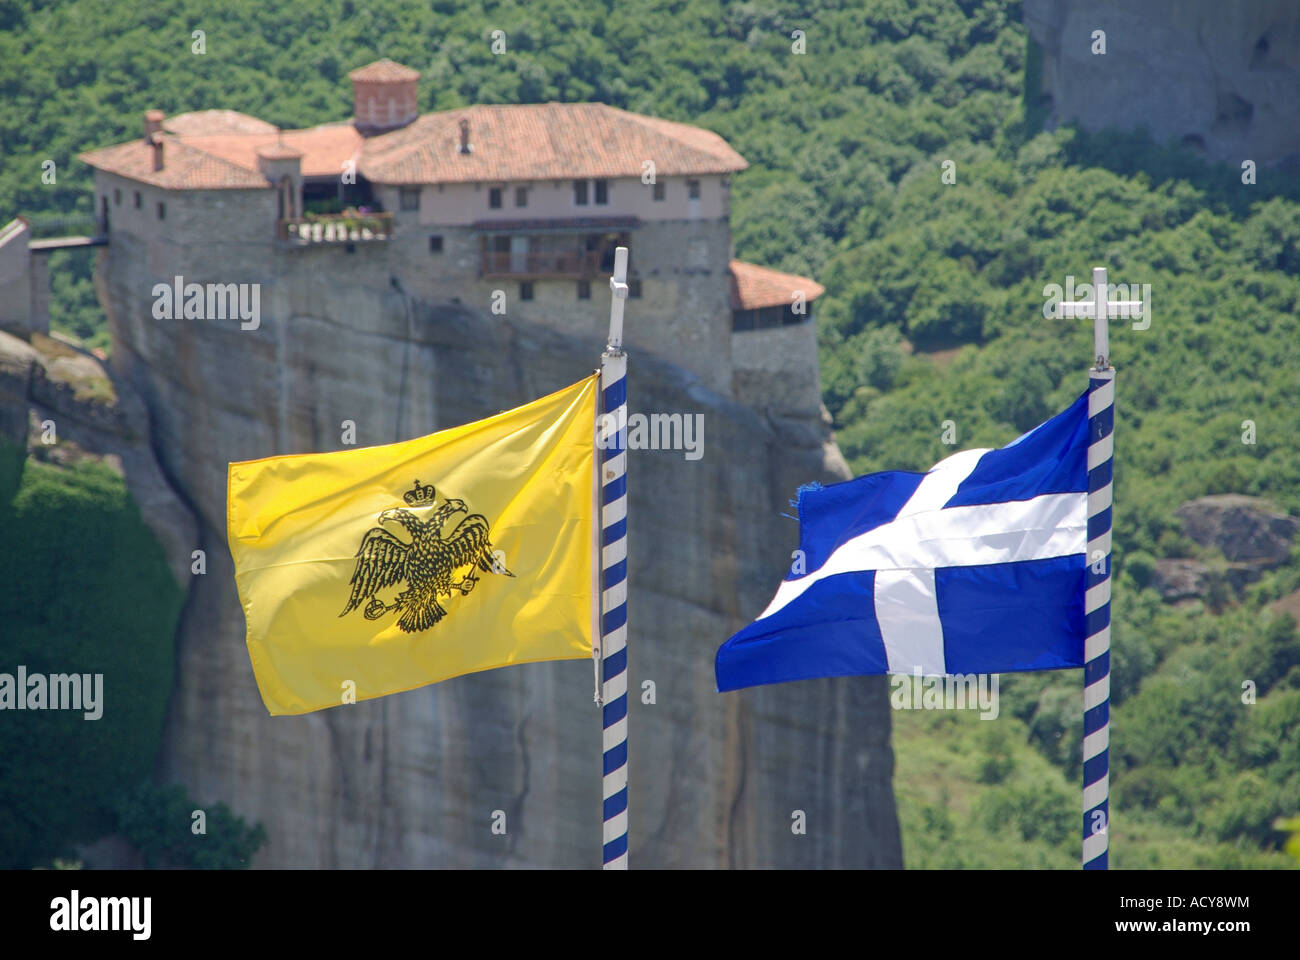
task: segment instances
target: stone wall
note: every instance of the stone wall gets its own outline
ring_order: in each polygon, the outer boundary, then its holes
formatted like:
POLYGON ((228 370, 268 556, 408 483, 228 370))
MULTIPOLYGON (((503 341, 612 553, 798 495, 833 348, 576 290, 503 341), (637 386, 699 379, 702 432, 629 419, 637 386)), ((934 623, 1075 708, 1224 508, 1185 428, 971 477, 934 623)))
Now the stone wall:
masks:
POLYGON ((806 322, 794 325, 734 332, 732 337, 733 392, 739 402, 780 415, 816 419, 821 411, 821 393, 818 364, 816 323, 811 315, 806 322))

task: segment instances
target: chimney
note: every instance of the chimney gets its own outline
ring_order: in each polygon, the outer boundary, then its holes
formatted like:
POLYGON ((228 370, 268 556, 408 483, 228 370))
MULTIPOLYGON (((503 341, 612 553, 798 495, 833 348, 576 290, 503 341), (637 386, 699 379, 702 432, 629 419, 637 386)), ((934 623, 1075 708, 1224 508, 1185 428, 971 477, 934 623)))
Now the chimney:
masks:
POLYGON ((163 120, 165 116, 162 110, 155 109, 151 109, 144 112, 144 124, 143 139, 145 143, 152 143, 152 136, 156 133, 161 133, 163 120))
POLYGON ((164 143, 161 131, 155 131, 150 136, 150 144, 152 148, 152 165, 154 171, 159 171, 163 169, 164 165, 164 143))
POLYGON ((469 120, 463 117, 459 122, 460 134, 459 153, 464 154, 468 154, 472 152, 473 148, 469 138, 469 120))

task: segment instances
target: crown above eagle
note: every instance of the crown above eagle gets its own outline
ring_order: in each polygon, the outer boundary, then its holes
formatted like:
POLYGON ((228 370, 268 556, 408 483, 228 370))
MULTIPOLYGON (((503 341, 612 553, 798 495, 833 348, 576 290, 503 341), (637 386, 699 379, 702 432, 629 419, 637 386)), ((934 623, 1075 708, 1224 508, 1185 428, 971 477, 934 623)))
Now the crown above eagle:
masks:
POLYGON ((413 507, 417 507, 429 505, 435 502, 437 498, 434 485, 421 485, 417 478, 412 489, 403 494, 403 498, 407 504, 413 507))

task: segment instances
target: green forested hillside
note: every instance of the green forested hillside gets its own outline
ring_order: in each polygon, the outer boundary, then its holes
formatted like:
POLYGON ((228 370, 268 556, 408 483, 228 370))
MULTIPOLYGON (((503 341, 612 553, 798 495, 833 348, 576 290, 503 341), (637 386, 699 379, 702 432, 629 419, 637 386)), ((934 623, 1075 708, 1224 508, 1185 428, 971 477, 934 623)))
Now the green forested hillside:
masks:
MULTIPOLYGON (((137 135, 142 109, 235 108, 290 127, 345 117, 351 108, 347 70, 383 55, 420 69, 423 110, 479 102, 593 99, 718 130, 753 164, 733 185, 733 221, 738 257, 814 276, 828 287, 819 307, 824 398, 855 471, 927 467, 953 449, 941 443, 942 422, 953 421, 959 446, 999 445, 1054 412, 1085 388, 1091 336, 1086 322, 1043 319, 1044 287, 1106 264, 1114 281, 1151 285, 1152 323, 1143 331, 1115 323, 1111 343, 1118 372, 1112 774, 1115 802, 1112 863, 1119 867, 1286 865, 1276 819, 1300 806, 1300 638, 1274 602, 1300 588, 1300 554, 1239 596, 1224 593, 1174 609, 1149 587, 1153 560, 1190 551, 1172 511, 1183 501, 1216 491, 1255 494, 1300 514, 1300 448, 1294 443, 1300 382, 1300 186, 1267 169, 1245 186, 1237 169, 1208 167, 1186 152, 1126 135, 1042 132, 1033 90, 1037 55, 1020 24, 1020 5, 983 0, 853 0, 813 4, 532 0, 526 4, 466 2, 130 2, 0 0, 0 212, 91 213, 89 178, 74 153, 137 135), (41 160, 58 163, 58 185, 41 184, 41 160), (490 53, 492 31, 505 31, 508 53, 490 53), (192 30, 205 30, 206 54, 192 54, 192 30), (1257 684, 1257 703, 1241 703, 1242 682, 1257 684), (804 31, 806 55, 791 52, 794 30, 804 31), (1256 443, 1242 443, 1243 420, 1256 424, 1256 443), (943 162, 952 160, 955 184, 941 182, 943 162)), ((909 866, 1077 866, 1080 680, 1077 672, 1003 677, 1002 719, 989 723, 973 715, 894 713, 899 805, 909 866)), ((85 259, 66 261, 56 285, 57 323, 94 343, 103 338, 85 259)))

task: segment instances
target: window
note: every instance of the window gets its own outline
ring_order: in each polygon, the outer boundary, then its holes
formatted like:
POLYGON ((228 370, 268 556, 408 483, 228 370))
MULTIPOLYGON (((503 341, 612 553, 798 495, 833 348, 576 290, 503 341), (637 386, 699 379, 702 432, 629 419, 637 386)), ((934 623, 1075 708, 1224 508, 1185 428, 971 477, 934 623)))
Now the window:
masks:
POLYGON ((159 220, 165 219, 165 206, 164 202, 157 202, 157 216, 159 220))
POLYGON ((653 200, 657 202, 664 200, 666 192, 664 182, 655 182, 653 186, 653 200))
POLYGON ((532 301, 534 298, 534 284, 530 281, 522 281, 520 284, 520 297, 521 301, 532 301))
POLYGON ((439 254, 443 252, 443 237, 440 235, 434 235, 429 237, 429 249, 431 253, 439 254))
POLYGON ((137 209, 141 208, 142 204, 142 197, 141 192, 137 190, 138 191, 134 191, 134 205, 137 209))
POLYGON ((588 205, 588 184, 586 180, 575 180, 573 183, 575 205, 588 205))
POLYGON ((642 290, 641 280, 638 278, 630 278, 628 281, 628 296, 633 299, 637 299, 641 298, 642 290))
POLYGON ((594 180, 595 192, 595 204, 600 205, 608 204, 608 181, 603 179, 594 180))
POLYGON ((119 207, 121 203, 121 190, 118 188, 114 188, 114 204, 119 207))
POLYGON ((526 207, 528 198, 528 188, 520 186, 515 188, 515 207, 526 207))
POLYGON ((687 181, 688 193, 688 199, 700 199, 700 181, 695 179, 691 179, 687 181))
POLYGON ((502 188, 498 187, 489 188, 489 207, 492 209, 500 209, 502 206, 502 188))
POLYGON ((401 211, 414 211, 419 210, 420 204, 420 197, 421 191, 419 187, 401 187, 399 193, 401 211))
POLYGON ((579 280, 577 283, 577 298, 581 300, 589 300, 591 297, 591 285, 589 280, 579 280))

